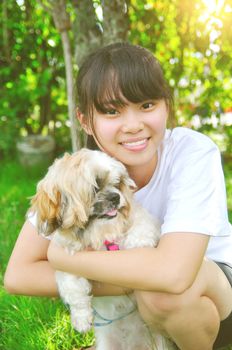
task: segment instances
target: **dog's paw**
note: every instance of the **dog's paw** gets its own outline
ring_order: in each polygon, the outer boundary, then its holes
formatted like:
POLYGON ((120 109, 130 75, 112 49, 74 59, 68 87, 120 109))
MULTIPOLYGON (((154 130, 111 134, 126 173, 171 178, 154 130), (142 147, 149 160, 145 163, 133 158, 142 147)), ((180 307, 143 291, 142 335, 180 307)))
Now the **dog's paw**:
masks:
POLYGON ((92 322, 89 322, 84 319, 74 319, 76 320, 72 320, 72 324, 74 329, 81 333, 85 333, 89 331, 92 327, 92 322))
POLYGON ((84 333, 88 332, 92 327, 93 325, 93 319, 92 314, 87 315, 89 314, 81 315, 80 312, 75 314, 75 312, 71 314, 71 321, 74 328, 76 330, 79 332, 84 333))

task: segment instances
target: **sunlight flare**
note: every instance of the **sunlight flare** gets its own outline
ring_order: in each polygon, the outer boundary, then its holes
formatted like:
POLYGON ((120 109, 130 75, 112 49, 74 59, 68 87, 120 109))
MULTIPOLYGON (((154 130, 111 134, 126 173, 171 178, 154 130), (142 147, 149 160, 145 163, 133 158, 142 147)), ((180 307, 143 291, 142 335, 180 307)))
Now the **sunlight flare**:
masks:
POLYGON ((202 0, 207 9, 208 12, 211 13, 219 12, 223 6, 225 1, 226 0, 202 0))

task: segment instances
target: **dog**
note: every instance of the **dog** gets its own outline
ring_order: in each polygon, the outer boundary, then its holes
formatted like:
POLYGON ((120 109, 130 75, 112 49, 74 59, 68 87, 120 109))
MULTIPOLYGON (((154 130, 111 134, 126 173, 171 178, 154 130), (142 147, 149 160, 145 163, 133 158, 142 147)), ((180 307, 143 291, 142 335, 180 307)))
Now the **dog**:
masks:
MULTIPOLYGON (((138 247, 156 247, 160 236, 160 229, 159 224, 149 213, 134 201, 133 194, 136 188, 134 181, 130 178, 124 165, 101 151, 83 149, 73 154, 66 154, 51 165, 46 175, 37 185, 37 191, 31 202, 30 212, 36 213, 38 233, 54 240, 70 254, 90 248, 96 250, 105 250, 128 249, 138 247)), ((133 295, 106 297, 91 297, 91 282, 84 278, 56 270, 56 279, 60 296, 70 309, 72 325, 78 332, 86 332, 94 325, 97 350, 145 350, 154 349, 154 343, 163 344, 166 339, 150 331, 139 315, 133 295)))

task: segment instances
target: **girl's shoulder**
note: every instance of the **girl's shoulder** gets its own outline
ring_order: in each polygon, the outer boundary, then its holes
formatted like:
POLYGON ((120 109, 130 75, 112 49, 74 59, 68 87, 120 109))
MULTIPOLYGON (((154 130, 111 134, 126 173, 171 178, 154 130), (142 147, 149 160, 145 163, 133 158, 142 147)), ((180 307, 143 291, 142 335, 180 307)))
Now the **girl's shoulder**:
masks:
POLYGON ((182 127, 178 127, 171 129, 166 130, 164 142, 164 148, 171 148, 175 151, 182 153, 187 153, 190 151, 196 152, 194 151, 206 152, 204 151, 214 150, 218 153, 218 148, 217 146, 210 137, 197 131, 188 128, 182 127))

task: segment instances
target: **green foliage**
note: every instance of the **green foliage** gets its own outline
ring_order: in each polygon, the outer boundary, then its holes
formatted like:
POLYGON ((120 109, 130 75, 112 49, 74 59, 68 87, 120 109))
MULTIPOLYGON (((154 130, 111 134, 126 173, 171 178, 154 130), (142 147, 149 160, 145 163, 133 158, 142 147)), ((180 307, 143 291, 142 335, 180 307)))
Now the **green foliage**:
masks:
POLYGON ((211 7, 215 2, 215 7, 208 8, 203 0, 194 1, 182 0, 168 1, 146 0, 145 2, 140 0, 131 0, 131 6, 129 7, 131 24, 130 40, 134 43, 142 45, 150 49, 160 61, 167 79, 174 93, 176 109, 176 124, 195 128, 207 133, 220 135, 223 140, 220 144, 222 150, 231 153, 232 142, 231 133, 231 118, 227 125, 222 119, 224 113, 231 112, 232 102, 231 78, 232 64, 232 52, 231 48, 232 34, 229 28, 232 18, 232 6, 229 0, 222 2, 211 1, 211 7))
MULTIPOLYGON (((55 134, 58 144, 62 143, 62 138, 68 139, 69 133, 69 129, 67 126, 67 101, 65 91, 65 78, 63 56, 59 33, 55 30, 50 17, 38 4, 35 0, 26 1, 21 6, 14 0, 4 1, 0 9, 0 16, 2 17, 5 5, 5 10, 4 14, 5 18, 3 25, 0 29, 0 36, 5 38, 2 52, 0 58, 1 65, 0 68, 1 85, 0 106, 0 127, 1 131, 0 152, 4 154, 15 152, 15 141, 20 134, 29 134, 46 133, 55 134), (62 133, 55 131, 63 127, 62 133)), ((65 141, 65 146, 70 147, 70 142, 65 141)))
MULTIPOLYGON (((174 93, 176 106, 176 124, 192 127, 204 132, 217 134, 223 140, 220 144, 222 151, 232 152, 231 118, 225 122, 225 117, 229 118, 232 108, 232 91, 231 87, 232 53, 231 47, 232 37, 231 27, 232 15, 232 8, 230 0, 208 2, 204 0, 191 1, 185 0, 127 0, 130 24, 129 33, 129 40, 133 43, 145 46, 153 52, 161 63, 168 81, 174 93), (211 4, 208 8, 206 3, 211 4)), ((65 75, 63 54, 60 35, 56 30, 50 15, 40 6, 36 0, 19 1, 13 0, 3 0, 0 9, 0 15, 3 19, 0 29, 0 35, 3 39, 3 49, 0 54, 0 83, 2 88, 0 98, 0 127, 1 131, 0 152, 4 154, 14 151, 14 141, 20 133, 49 133, 54 134, 58 145, 63 150, 70 147, 70 140, 69 125, 67 121, 67 100, 65 86, 65 75)), ((71 2, 67 0, 67 8, 73 24, 78 13, 71 2)), ((75 24, 70 36, 74 50, 76 43, 75 38, 81 33, 75 33, 75 24)), ((98 0, 93 0, 95 7, 101 8, 102 1, 98 0)), ((104 17, 100 21, 104 31, 104 17)), ((99 21, 96 16, 96 28, 99 21)), ((91 35, 97 35, 94 31, 91 35)), ((74 51, 78 52, 78 47, 74 51)))

